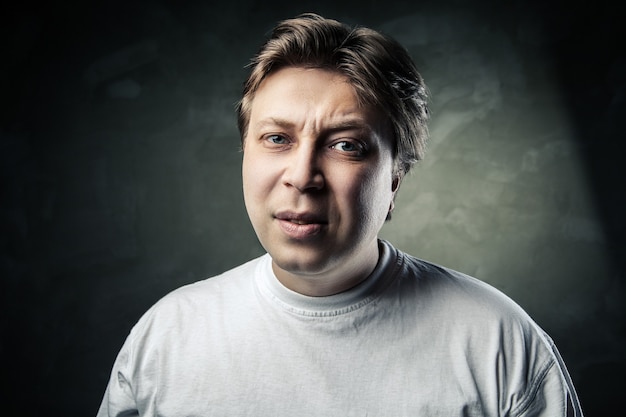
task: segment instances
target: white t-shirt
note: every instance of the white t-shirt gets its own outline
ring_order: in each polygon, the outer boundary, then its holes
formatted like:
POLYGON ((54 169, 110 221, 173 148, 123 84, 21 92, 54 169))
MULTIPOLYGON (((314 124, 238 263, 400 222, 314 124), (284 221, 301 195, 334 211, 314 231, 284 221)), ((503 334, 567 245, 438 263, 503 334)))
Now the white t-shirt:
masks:
POLYGON ((329 297, 309 297, 287 290, 274 276, 268 254, 213 278, 182 287, 161 299, 136 324, 118 355, 98 416, 299 416, 445 416, 565 417, 569 397, 576 416, 582 415, 569 376, 552 341, 517 304, 491 286, 463 274, 416 259, 381 241, 379 263, 369 278, 351 290, 329 297))

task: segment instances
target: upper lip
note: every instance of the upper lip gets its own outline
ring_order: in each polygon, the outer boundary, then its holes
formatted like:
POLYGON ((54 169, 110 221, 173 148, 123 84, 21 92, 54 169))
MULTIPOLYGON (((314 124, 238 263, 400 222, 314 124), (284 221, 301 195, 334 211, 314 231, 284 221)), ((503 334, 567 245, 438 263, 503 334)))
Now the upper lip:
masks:
POLYGON ((309 224, 316 223, 323 224, 328 222, 319 216, 310 212, 297 212, 286 210, 288 211, 281 211, 276 213, 274 217, 277 219, 282 220, 303 224, 309 224))

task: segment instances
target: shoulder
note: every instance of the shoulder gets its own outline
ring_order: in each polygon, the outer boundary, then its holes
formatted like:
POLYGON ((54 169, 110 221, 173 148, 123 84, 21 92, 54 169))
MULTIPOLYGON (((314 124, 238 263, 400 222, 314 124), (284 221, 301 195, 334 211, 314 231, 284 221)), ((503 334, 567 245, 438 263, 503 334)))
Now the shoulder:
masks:
POLYGON ((263 257, 259 257, 233 268, 218 275, 185 285, 172 291, 157 302, 154 307, 164 308, 171 304, 177 304, 182 301, 186 303, 191 302, 199 302, 204 304, 207 298, 212 298, 228 296, 232 292, 238 292, 245 291, 251 284, 256 270, 263 257))
POLYGON ((510 358, 520 358, 530 353, 540 362, 546 364, 554 359, 553 355, 554 345, 547 333, 538 325, 522 307, 501 291, 485 282, 457 271, 419 259, 398 251, 398 263, 395 292, 409 304, 420 325, 425 326, 442 339, 442 343, 456 343, 464 349, 472 349, 476 352, 490 352, 496 356, 500 352, 507 352, 510 358))
POLYGON ((398 250, 397 255, 397 284, 410 296, 415 298, 417 302, 425 308, 449 316, 454 316, 458 319, 472 321, 476 319, 509 320, 524 322, 533 322, 528 314, 514 301, 500 290, 489 284, 476 278, 458 271, 414 257, 398 250))
POLYGON ((263 257, 259 257, 216 276, 199 281, 177 288, 160 299, 147 311, 143 315, 133 328, 131 332, 131 338, 140 338, 148 335, 157 336, 164 332, 184 332, 190 326, 206 324, 209 320, 218 320, 217 316, 228 314, 227 309, 237 308, 244 305, 255 297, 254 274, 263 257))
POLYGON ((564 392, 567 388, 567 371, 551 338, 516 302, 496 288, 469 275, 398 252, 398 289, 408 301, 416 306, 413 312, 420 327, 427 330, 419 334, 428 334, 430 342, 440 351, 449 352, 451 365, 455 370, 455 375, 462 375, 467 369, 477 379, 492 387, 490 391, 500 393, 510 409, 522 410, 528 407, 540 396, 552 399, 558 395, 548 391, 553 388, 564 392))

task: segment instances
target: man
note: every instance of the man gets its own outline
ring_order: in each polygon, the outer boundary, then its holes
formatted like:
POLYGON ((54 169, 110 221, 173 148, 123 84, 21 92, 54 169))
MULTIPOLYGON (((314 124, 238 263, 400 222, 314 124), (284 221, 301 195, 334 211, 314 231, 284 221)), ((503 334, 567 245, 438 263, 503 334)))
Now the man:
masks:
POLYGON ((245 204, 255 232, 268 254, 216 277, 181 288, 162 299, 145 314, 132 331, 118 356, 98 416, 191 416, 582 416, 567 370, 550 338, 509 298, 478 280, 404 254, 376 236, 393 209, 395 195, 404 176, 423 154, 427 116, 425 85, 406 51, 393 40, 366 28, 354 28, 310 14, 279 23, 255 59, 238 109, 243 151, 242 172, 245 204))

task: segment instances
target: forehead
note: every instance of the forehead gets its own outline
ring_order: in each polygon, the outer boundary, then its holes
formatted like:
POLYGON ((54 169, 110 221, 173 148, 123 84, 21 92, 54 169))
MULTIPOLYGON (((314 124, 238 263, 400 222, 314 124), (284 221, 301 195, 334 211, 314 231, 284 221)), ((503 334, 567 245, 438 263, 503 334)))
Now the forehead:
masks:
POLYGON ((371 124, 372 128, 381 128, 384 120, 383 114, 373 107, 364 104, 360 99, 354 86, 348 77, 336 71, 318 68, 292 67, 285 67, 269 74, 260 84, 255 93, 250 106, 250 123, 254 124, 267 117, 290 117, 304 119, 310 122, 315 121, 316 123, 338 121, 345 119, 361 119, 363 124, 371 124))
POLYGON ((338 72, 320 68, 298 67, 283 67, 267 75, 261 82, 256 90, 254 100, 260 102, 259 98, 269 95, 282 94, 288 94, 288 98, 295 99, 311 98, 316 95, 318 99, 323 93, 327 98, 334 93, 337 97, 341 96, 345 102, 350 101, 354 107, 360 107, 360 102, 355 89, 348 78, 342 74, 338 72))

